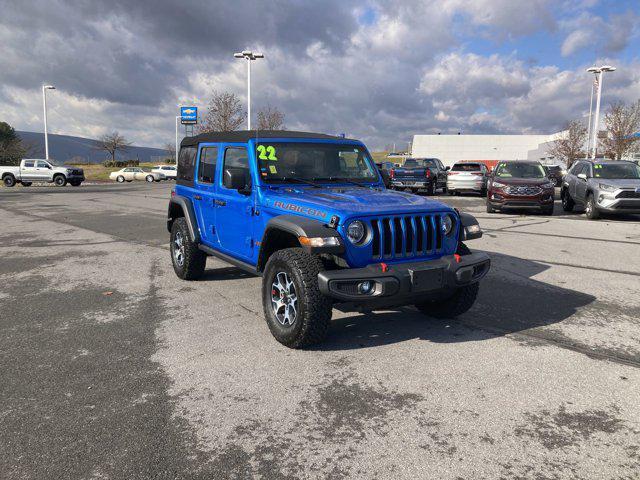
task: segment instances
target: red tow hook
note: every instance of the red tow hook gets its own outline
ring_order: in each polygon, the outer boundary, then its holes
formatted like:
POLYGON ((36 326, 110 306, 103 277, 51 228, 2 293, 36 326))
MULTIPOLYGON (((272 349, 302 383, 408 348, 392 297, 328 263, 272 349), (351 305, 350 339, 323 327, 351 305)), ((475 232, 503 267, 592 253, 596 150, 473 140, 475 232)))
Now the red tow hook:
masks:
POLYGON ((458 254, 454 254, 454 256, 456 263, 460 263, 461 261, 461 256, 458 254))
POLYGON ((380 266, 383 273, 385 273, 387 272, 389 268, 387 264, 385 263, 380 263, 380 266))

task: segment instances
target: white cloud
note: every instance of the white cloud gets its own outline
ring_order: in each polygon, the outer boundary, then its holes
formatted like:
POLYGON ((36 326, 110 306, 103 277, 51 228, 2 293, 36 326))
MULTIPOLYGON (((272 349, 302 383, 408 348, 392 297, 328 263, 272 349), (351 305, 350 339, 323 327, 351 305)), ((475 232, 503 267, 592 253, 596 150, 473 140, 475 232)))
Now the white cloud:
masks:
POLYGON ((633 12, 612 15, 606 20, 599 16, 584 12, 576 18, 562 23, 564 31, 569 31, 561 47, 561 54, 566 57, 588 48, 596 52, 616 53, 626 48, 633 37, 638 35, 638 24, 640 17, 633 12))

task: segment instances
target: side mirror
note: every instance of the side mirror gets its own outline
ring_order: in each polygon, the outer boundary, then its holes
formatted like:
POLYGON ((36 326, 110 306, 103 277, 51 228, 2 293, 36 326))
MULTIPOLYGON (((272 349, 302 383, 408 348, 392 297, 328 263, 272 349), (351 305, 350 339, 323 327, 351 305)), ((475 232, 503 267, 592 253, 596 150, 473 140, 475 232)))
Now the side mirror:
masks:
POLYGON ((241 193, 246 192, 248 186, 247 183, 246 171, 244 169, 236 168, 229 168, 224 170, 224 179, 223 184, 227 189, 236 190, 241 193))
POLYGON ((448 171, 452 168, 450 166, 446 166, 445 169, 447 171, 448 171))
POLYGON ((585 181, 587 180, 587 175, 583 173, 581 173, 577 175, 577 178, 579 178, 585 181))

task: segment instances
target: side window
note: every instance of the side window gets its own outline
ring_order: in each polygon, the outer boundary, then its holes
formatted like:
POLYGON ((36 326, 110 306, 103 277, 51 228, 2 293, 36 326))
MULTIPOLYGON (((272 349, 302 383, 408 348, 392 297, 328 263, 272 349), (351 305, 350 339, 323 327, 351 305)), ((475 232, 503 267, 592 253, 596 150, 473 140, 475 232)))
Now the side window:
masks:
POLYGON ((47 163, 45 162, 39 161, 36 163, 36 167, 39 168, 47 168, 49 167, 47 163))
POLYGON ((218 147, 203 147, 200 153, 200 160, 198 168, 198 181, 204 183, 214 183, 217 160, 218 152, 218 147))
POLYGON ((584 169, 582 173, 586 174, 588 178, 592 177, 593 175, 592 171, 591 164, 587 163, 585 163, 584 169))
POLYGON ((197 148, 193 146, 181 147, 178 162, 178 168, 177 179, 178 183, 188 184, 192 184, 194 179, 195 159, 196 161, 197 148))
POLYGON ((583 166, 582 162, 578 162, 571 167, 570 173, 573 175, 578 175, 582 170, 583 166))
POLYGON ((24 162, 24 167, 27 168, 34 168, 35 162, 31 161, 26 161, 28 162, 24 162))
MULTIPOLYGON (((247 188, 251 185, 250 169, 249 166, 248 153, 246 148, 231 147, 225 150, 223 168, 223 172, 231 168, 244 170, 245 176, 247 180, 247 188)), ((223 174, 224 182, 226 183, 227 176, 223 174)))

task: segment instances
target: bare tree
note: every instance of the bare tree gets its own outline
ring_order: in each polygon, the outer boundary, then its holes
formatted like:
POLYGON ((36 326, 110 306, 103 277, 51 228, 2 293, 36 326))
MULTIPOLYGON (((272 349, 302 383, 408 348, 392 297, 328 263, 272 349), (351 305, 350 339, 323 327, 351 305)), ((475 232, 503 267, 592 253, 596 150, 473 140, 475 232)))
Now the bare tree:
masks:
POLYGON ((566 163, 568 169, 577 159, 585 157, 583 148, 587 139, 587 128, 582 122, 576 120, 568 122, 564 130, 547 151, 553 157, 566 163))
POLYGON ((604 123, 606 127, 606 136, 600 140, 601 148, 605 155, 613 159, 619 160, 628 153, 632 151, 635 143, 639 141, 639 138, 634 136, 640 129, 640 99, 631 105, 626 105, 622 102, 618 102, 611 104, 604 118, 604 123))
POLYGON ((127 141, 124 136, 120 135, 116 130, 114 133, 102 135, 96 142, 95 149, 105 151, 111 155, 111 161, 115 162, 116 153, 119 151, 124 152, 131 146, 131 142, 127 141))
POLYGON ((285 114, 276 108, 268 105, 258 112, 258 121, 257 130, 285 130, 286 128, 284 125, 285 114))
POLYGON ((213 131, 235 131, 243 124, 246 118, 246 114, 239 99, 234 93, 214 91, 208 105, 207 112, 204 117, 198 128, 199 133, 213 131))
POLYGON ((164 149, 168 151, 167 159, 167 163, 175 163, 176 150, 176 146, 173 142, 169 142, 165 144, 164 149))

